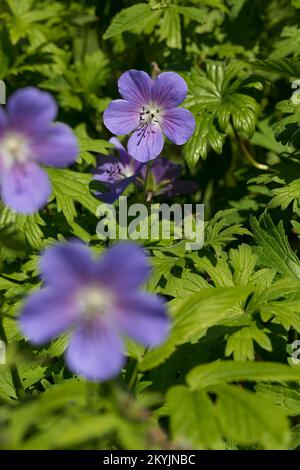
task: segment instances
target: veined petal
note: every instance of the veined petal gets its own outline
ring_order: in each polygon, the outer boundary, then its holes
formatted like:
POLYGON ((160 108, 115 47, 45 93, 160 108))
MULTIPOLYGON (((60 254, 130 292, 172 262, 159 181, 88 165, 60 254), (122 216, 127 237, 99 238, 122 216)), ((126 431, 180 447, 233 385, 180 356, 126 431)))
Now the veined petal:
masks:
POLYGON ((133 133, 129 139, 128 144, 128 150, 131 156, 135 159, 141 162, 147 162, 157 157, 161 152, 164 144, 163 135, 161 129, 159 125, 150 124, 146 125, 146 123, 141 129, 137 130, 133 133))
POLYGON ((11 128, 17 131, 21 131, 27 134, 32 134, 40 132, 44 132, 57 115, 57 105, 54 99, 49 93, 40 91, 39 89, 32 87, 28 87, 19 90, 14 93, 9 100, 7 105, 9 124, 11 128))
POLYGON ((136 293, 131 296, 122 296, 117 317, 120 324, 125 334, 131 337, 138 342, 148 347, 153 347, 158 345, 164 341, 168 334, 170 326, 170 321, 167 315, 165 304, 162 298, 145 293, 136 293))
POLYGON ((66 352, 66 362, 70 369, 75 373, 83 376, 90 380, 99 381, 105 381, 117 375, 121 370, 125 362, 125 358, 123 354, 123 346, 122 341, 114 325, 110 324, 106 319, 96 318, 91 323, 87 322, 82 324, 71 338, 69 346, 66 352))
POLYGON ((147 73, 143 71, 131 70, 124 73, 119 79, 118 84, 119 91, 122 97, 128 101, 140 106, 141 106, 151 103, 151 90, 153 85, 153 81, 147 73))
POLYGON ((173 108, 165 111, 161 121, 161 126, 164 133, 172 142, 178 145, 184 144, 192 135, 195 129, 196 124, 195 119, 192 113, 186 109, 180 108, 173 108))
POLYGON ((56 123, 50 127, 46 132, 33 141, 31 145, 31 150, 37 161, 38 161, 46 165, 57 167, 64 167, 74 163, 79 152, 77 140, 71 128, 63 123, 56 123))
POLYGON ((117 135, 121 135, 128 134, 139 126, 140 120, 139 109, 136 104, 132 104, 125 100, 113 100, 110 104, 104 113, 103 118, 105 126, 113 133, 117 135))
POLYGON ((40 260, 40 268, 43 281, 50 286, 55 286, 59 289, 70 291, 71 289, 84 287, 93 277, 94 269, 94 261, 91 252, 87 246, 80 242, 71 241, 71 242, 61 243, 47 248, 40 260))
POLYGON ((12 209, 18 212, 29 214, 36 212, 46 204, 51 194, 51 188, 49 179, 47 173, 37 165, 31 162, 27 162, 26 164, 14 164, 11 168, 4 171, 1 178, 1 191, 3 200, 6 205, 12 209))
POLYGON ((46 288, 32 294, 25 302, 19 321, 20 327, 24 335, 30 339, 34 344, 43 344, 55 338, 68 329, 75 323, 78 317, 78 312, 76 306, 66 290, 59 290, 46 288))
POLYGON ((187 85, 185 81, 181 76, 176 73, 172 72, 164 72, 159 74, 154 83, 152 90, 152 101, 163 109, 167 109, 175 107, 182 103, 186 97, 187 93, 187 85))

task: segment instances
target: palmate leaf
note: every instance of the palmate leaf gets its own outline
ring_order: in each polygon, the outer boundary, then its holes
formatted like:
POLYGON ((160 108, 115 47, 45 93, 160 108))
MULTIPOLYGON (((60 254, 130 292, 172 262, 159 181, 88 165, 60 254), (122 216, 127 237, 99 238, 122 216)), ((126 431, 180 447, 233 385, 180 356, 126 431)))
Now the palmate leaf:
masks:
POLYGON ((92 214, 96 215, 96 210, 99 205, 99 201, 93 197, 89 190, 89 184, 91 180, 91 175, 89 174, 62 169, 46 169, 51 179, 53 191, 53 196, 56 200, 58 213, 62 211, 67 221, 71 226, 77 214, 75 203, 79 203, 84 207, 88 209, 92 214))
MULTIPOLYGON (((294 104, 291 100, 281 102, 277 105, 277 109, 283 113, 289 115, 280 120, 274 127, 275 134, 276 140, 283 143, 284 145, 288 145, 292 146, 296 149, 300 149, 300 103, 298 99, 298 104, 294 104)), ((300 98, 298 94, 296 98, 300 98)))
POLYGON ((0 253, 0 259, 2 257, 6 258, 15 257, 25 252, 29 246, 39 250, 43 247, 43 241, 44 235, 41 227, 45 226, 45 222, 38 213, 31 215, 27 215, 14 212, 8 208, 0 205, 0 238, 1 242, 0 253))
POLYGON ((275 268, 280 274, 295 278, 300 278, 300 263, 297 257, 291 248, 284 230, 282 220, 276 228, 270 216, 271 215, 266 215, 259 221, 253 217, 250 218, 251 227, 254 233, 255 240, 258 245, 255 250, 259 258, 259 263, 267 267, 275 268))
POLYGON ((295 25, 293 26, 287 26, 283 28, 281 35, 281 39, 274 44, 274 49, 269 56, 271 60, 284 58, 290 56, 290 55, 297 56, 299 55, 300 39, 300 29, 295 25))
POLYGON ((272 345, 270 340, 268 336, 254 324, 255 325, 244 327, 240 329, 235 333, 231 334, 226 344, 225 354, 228 358, 232 353, 234 360, 239 361, 246 361, 248 360, 253 361, 255 358, 255 352, 254 341, 263 349, 268 351, 272 351, 272 345))
POLYGON ((187 77, 189 89, 189 94, 185 104, 195 114, 197 125, 196 131, 185 149, 185 155, 188 163, 192 166, 196 163, 199 157, 205 158, 210 145, 217 153, 221 153, 225 133, 228 131, 229 126, 231 122, 236 130, 250 138, 254 132, 258 105, 256 101, 251 95, 251 89, 262 87, 255 76, 250 77, 242 63, 235 61, 226 66, 226 64, 213 62, 207 64, 205 72, 195 67, 187 77))
POLYGON ((163 345, 155 349, 148 352, 140 364, 141 370, 147 370, 152 368, 165 361, 174 351, 176 347, 187 342, 195 342, 203 336, 209 328, 221 322, 226 318, 235 317, 241 315, 240 311, 235 309, 236 305, 247 297, 251 293, 252 289, 248 287, 228 287, 224 288, 213 288, 203 289, 199 292, 191 295, 184 299, 174 299, 170 305, 173 322, 173 326, 169 337, 163 345))
POLYGON ((256 60, 252 62, 255 71, 257 69, 267 72, 268 74, 272 73, 278 76, 284 76, 290 78, 298 78, 300 75, 300 62, 299 57, 289 57, 287 58, 283 58, 264 60, 256 60))

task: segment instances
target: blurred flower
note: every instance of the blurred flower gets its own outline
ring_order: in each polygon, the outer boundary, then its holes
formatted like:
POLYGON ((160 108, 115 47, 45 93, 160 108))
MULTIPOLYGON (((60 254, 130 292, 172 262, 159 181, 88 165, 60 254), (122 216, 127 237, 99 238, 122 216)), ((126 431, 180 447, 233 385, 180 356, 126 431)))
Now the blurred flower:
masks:
POLYGON ((119 158, 112 155, 98 157, 97 162, 97 166, 94 172, 93 180, 99 181, 105 185, 106 191, 101 192, 97 191, 94 193, 96 197, 107 203, 112 204, 115 202, 128 186, 130 183, 134 182, 142 166, 142 164, 136 161, 128 154, 126 150, 116 137, 109 140, 116 148, 119 154, 119 158))
MULTIPOLYGON (((160 157, 154 161, 151 167, 151 177, 148 192, 148 196, 155 195, 157 196, 162 195, 169 197, 174 197, 180 195, 196 192, 198 188, 198 184, 193 181, 187 181, 177 179, 181 176, 183 168, 182 165, 173 162, 163 157, 160 157)), ((144 182, 146 177, 146 170, 145 166, 141 170, 141 175, 144 182)))
POLYGON ((51 193, 51 185, 47 174, 39 165, 43 164, 56 167, 64 167, 74 162, 78 153, 77 141, 71 129, 65 124, 52 122, 57 114, 57 105, 51 95, 32 87, 28 87, 17 91, 10 98, 7 105, 7 113, 0 108, 0 190, 4 203, 12 209, 24 213, 33 213, 45 205, 51 193))
POLYGON ((157 346, 166 338, 169 327, 169 321, 163 299, 156 296, 139 291, 140 285, 144 283, 149 273, 149 264, 145 253, 138 245, 122 243, 111 248, 98 260, 94 260, 88 247, 80 243, 70 242, 48 248, 42 257, 40 267, 46 287, 30 296, 25 303, 20 319, 20 325, 23 332, 34 344, 42 344, 56 337, 64 331, 72 331, 70 343, 66 352, 66 362, 71 370, 91 380, 106 380, 118 374, 124 364, 122 335, 127 335, 147 347, 157 346))
POLYGON ((130 70, 122 75, 118 82, 119 91, 123 99, 113 100, 104 113, 104 122, 107 128, 117 136, 133 132, 128 142, 128 151, 132 157, 141 162, 147 162, 157 157, 162 151, 164 141, 163 133, 174 143, 180 145, 185 143, 193 134, 195 127, 195 120, 191 112, 177 106, 184 101, 187 93, 187 85, 183 78, 173 72, 166 72, 159 74, 155 80, 151 79, 146 72, 135 70, 130 70))

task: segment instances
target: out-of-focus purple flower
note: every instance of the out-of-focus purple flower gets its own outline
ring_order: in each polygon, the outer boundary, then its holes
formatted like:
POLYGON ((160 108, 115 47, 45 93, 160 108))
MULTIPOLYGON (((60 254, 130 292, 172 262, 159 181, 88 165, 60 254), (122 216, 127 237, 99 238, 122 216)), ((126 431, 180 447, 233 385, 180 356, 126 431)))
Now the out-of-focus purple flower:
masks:
MULTIPOLYGON (((157 196, 162 195, 169 197, 173 197, 196 192, 198 188, 198 184, 193 181, 188 181, 177 179, 181 176, 183 168, 182 165, 173 162, 163 157, 160 157, 154 161, 151 167, 151 174, 152 176, 150 192, 157 196)), ((144 182, 145 181, 146 175, 146 169, 144 166, 140 172, 144 182)))
POLYGON ((73 163, 76 159, 78 152, 77 141, 71 129, 63 123, 52 123, 57 114, 57 107, 56 103, 50 94, 31 87, 17 90, 10 98, 7 105, 7 113, 0 107, 0 189, 2 198, 5 204, 15 211, 31 214, 35 212, 46 204, 51 192, 51 187, 47 173, 40 166, 40 164, 57 167, 63 167, 73 163))
POLYGON ((140 246, 129 243, 122 243, 111 248, 98 260, 94 260, 90 249, 81 243, 69 242, 48 248, 42 257, 40 267, 46 287, 31 295, 25 303, 20 319, 21 331, 35 344, 40 345, 56 337, 66 330, 71 332, 70 342, 66 352, 66 362, 71 370, 91 380, 106 380, 118 374, 125 362, 122 337, 127 336, 148 347, 158 346, 166 337, 169 329, 169 322, 164 301, 157 296, 142 292, 138 289, 145 281, 149 273, 149 265, 146 255, 140 246))
POLYGON ((97 159, 97 166, 94 172, 93 180, 99 181, 105 185, 106 191, 101 192, 97 191, 94 193, 96 197, 109 204, 113 204, 130 184, 134 182, 143 164, 140 163, 135 160, 128 154, 126 150, 117 138, 111 138, 110 141, 118 151, 120 157, 118 158, 112 155, 104 156, 99 156, 97 159))
POLYGON ((187 93, 187 86, 185 80, 175 72, 166 72, 159 74, 155 80, 151 79, 146 72, 135 70, 130 70, 122 75, 118 82, 119 92, 123 99, 113 100, 104 113, 104 123, 111 132, 117 135, 132 133, 128 143, 128 151, 132 157, 141 162, 147 162, 155 158, 161 153, 163 146, 163 133, 174 143, 180 145, 185 143, 193 134, 195 127, 195 120, 191 112, 177 106, 183 102, 187 93))

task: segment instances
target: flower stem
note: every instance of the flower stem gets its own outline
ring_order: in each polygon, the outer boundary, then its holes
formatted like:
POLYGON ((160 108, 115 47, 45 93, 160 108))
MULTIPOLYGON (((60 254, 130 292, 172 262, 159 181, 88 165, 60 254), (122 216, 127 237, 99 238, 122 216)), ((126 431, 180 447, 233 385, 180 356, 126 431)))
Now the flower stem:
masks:
POLYGON ((252 155, 248 149, 245 143, 238 133, 232 123, 233 130, 239 145, 243 153, 246 158, 252 165, 258 169, 265 171, 269 169, 269 167, 267 165, 257 162, 252 155))
POLYGON ((151 167, 151 162, 147 164, 146 168, 146 172, 144 180, 144 195, 146 200, 148 200, 148 190, 147 190, 150 173, 151 167))
POLYGON ((136 384, 137 379, 139 370, 139 365, 138 361, 137 361, 134 368, 131 376, 129 382, 128 387, 131 392, 133 392, 134 388, 136 384))

